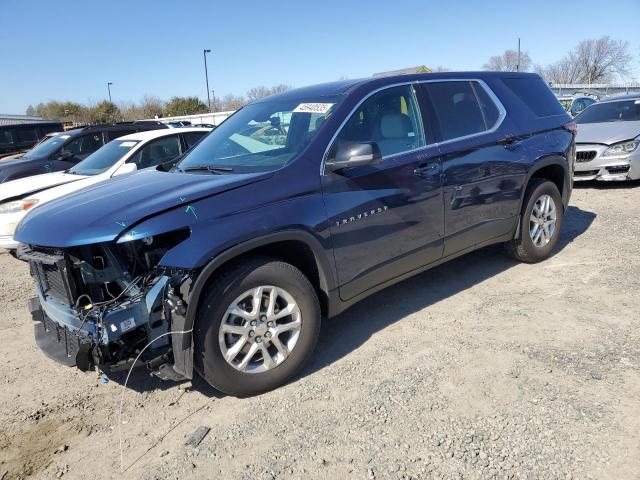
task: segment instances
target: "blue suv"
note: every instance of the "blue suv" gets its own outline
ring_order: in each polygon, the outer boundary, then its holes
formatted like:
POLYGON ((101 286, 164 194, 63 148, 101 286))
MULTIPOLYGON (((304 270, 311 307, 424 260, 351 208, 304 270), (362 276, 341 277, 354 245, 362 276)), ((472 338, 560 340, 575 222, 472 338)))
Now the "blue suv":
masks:
POLYGON ((531 74, 470 72, 409 75, 344 81, 296 89, 245 106, 208 135, 170 171, 150 170, 122 176, 34 209, 17 228, 18 258, 28 262, 39 293, 30 303, 39 345, 50 355, 85 370, 97 367, 106 372, 130 368, 137 358, 164 379, 192 378, 194 370, 213 386, 229 394, 246 396, 270 390, 290 380, 311 356, 319 334, 321 318, 333 317, 358 301, 394 283, 488 244, 504 243, 516 259, 533 263, 547 258, 555 247, 572 188, 576 126, 539 76, 531 74))

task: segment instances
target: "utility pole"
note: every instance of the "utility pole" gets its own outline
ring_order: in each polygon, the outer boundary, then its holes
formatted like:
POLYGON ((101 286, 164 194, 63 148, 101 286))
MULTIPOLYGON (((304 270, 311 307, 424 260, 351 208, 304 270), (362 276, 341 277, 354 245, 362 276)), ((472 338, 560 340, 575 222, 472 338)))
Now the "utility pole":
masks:
POLYGON ((108 88, 109 102, 111 105, 112 101, 110 87, 110 86, 114 84, 112 82, 108 82, 107 85, 108 88))
POLYGON ((204 49, 203 51, 204 63, 205 70, 206 88, 207 93, 208 101, 209 112, 211 112, 211 100, 209 90, 208 75, 207 60, 206 55, 207 53, 211 53, 211 49, 204 49))
POLYGON ((518 49, 517 60, 516 71, 519 72, 521 56, 521 46, 520 37, 518 37, 518 49))

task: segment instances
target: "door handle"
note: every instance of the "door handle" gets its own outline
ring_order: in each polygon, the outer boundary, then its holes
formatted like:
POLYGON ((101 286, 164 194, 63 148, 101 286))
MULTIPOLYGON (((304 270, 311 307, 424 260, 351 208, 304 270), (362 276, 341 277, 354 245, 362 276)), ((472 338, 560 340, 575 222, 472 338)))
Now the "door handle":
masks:
POLYGON ((440 163, 431 163, 417 168, 413 171, 414 175, 424 178, 427 178, 435 175, 440 172, 440 163))

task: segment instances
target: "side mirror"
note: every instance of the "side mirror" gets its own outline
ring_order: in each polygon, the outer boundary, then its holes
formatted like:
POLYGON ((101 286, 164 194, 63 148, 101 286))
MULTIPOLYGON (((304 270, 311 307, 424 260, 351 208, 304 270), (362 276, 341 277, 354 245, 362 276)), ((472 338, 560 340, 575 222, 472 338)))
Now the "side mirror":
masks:
POLYGON ((334 154, 325 163, 326 169, 333 172, 347 168, 379 164, 382 160, 382 155, 377 143, 373 142, 367 142, 363 143, 347 143, 339 144, 332 149, 334 154))
POLYGON ((114 176, 130 173, 137 171, 137 167, 135 163, 125 163, 119 167, 113 175, 114 176))

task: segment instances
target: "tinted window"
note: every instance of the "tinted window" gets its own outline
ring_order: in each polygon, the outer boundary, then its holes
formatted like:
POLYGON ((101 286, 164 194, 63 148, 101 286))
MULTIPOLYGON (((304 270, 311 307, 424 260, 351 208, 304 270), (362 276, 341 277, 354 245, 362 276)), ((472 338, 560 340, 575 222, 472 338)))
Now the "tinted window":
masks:
POLYGON ((142 169, 147 168, 171 161, 180 156, 182 152, 181 147, 181 143, 178 134, 153 141, 144 146, 127 161, 135 163, 138 169, 142 169))
POLYGON ((472 82, 472 86, 473 88, 480 106, 481 111, 483 115, 486 127, 489 130, 493 128, 498 121, 500 113, 497 107, 485 89, 478 82, 472 82))
POLYGON ((207 131, 204 131, 200 132, 187 132, 183 134, 184 139, 187 145, 188 149, 192 148, 196 143, 202 139, 202 137, 208 133, 207 131))
POLYGON ((103 144, 102 133, 93 133, 88 135, 84 135, 72 140, 63 147, 63 151, 69 152, 75 155, 88 155, 99 149, 103 144))
POLYGON ((13 137, 13 133, 11 130, 7 129, 3 129, 1 130, 0 131, 0 144, 12 144, 14 140, 13 137))
MULTIPOLYGON (((480 133, 488 129, 484 115, 473 88, 472 82, 464 81, 450 81, 448 82, 438 82, 425 84, 428 93, 434 108, 440 129, 442 140, 448 140, 474 134, 480 133)), ((492 116, 490 107, 487 105, 487 113, 492 116)))
POLYGON ((541 117, 564 114, 565 112, 561 104, 542 79, 534 77, 522 77, 520 78, 506 78, 502 80, 508 88, 537 116, 541 117))
POLYGON ((425 142, 420 120, 420 116, 412 87, 408 85, 386 89, 373 95, 360 105, 345 124, 336 138, 334 148, 342 144, 354 143, 377 142, 383 157, 409 151, 424 146, 425 142))
POLYGON ((107 132, 108 138, 110 140, 116 139, 122 136, 130 134, 136 132, 133 130, 112 130, 107 132))
POLYGON ((579 115, 575 119, 577 124, 608 122, 629 121, 640 121, 640 99, 636 100, 616 101, 596 103, 588 107, 579 115))
POLYGON ((16 130, 18 142, 35 142, 37 139, 36 131, 35 128, 20 128, 16 130))

